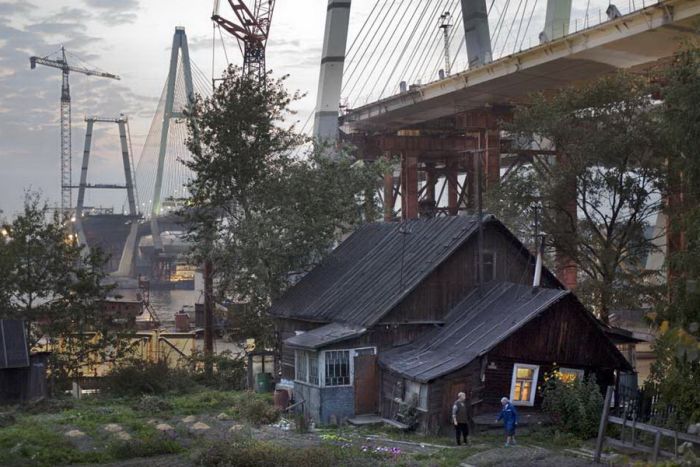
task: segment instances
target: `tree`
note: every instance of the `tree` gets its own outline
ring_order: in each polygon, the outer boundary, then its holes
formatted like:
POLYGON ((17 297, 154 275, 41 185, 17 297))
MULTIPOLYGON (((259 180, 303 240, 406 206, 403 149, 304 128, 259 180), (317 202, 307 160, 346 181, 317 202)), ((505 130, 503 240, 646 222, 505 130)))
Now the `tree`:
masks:
POLYGON ((29 348, 35 347, 43 339, 60 347, 61 351, 54 352, 51 358, 53 374, 78 376, 90 360, 95 362, 115 351, 113 326, 108 317, 103 314, 98 302, 105 297, 111 287, 103 285, 105 257, 97 250, 85 254, 74 236, 65 228, 66 222, 55 212, 51 216, 48 208, 35 193, 26 196, 23 212, 2 226, 0 242, 0 295, 0 317, 19 319, 26 321, 29 348))
MULTIPOLYGON (((577 291, 604 322, 608 322, 610 309, 617 307, 634 307, 649 304, 657 295, 658 289, 651 277, 655 273, 644 270, 642 261, 653 247, 652 239, 645 236, 645 231, 661 208, 665 177, 665 155, 658 115, 648 82, 626 74, 615 74, 581 87, 564 89, 552 96, 535 95, 529 104, 516 108, 512 123, 505 125, 519 147, 543 152, 548 155, 532 157, 531 163, 514 167, 504 182, 489 195, 495 213, 528 213, 533 205, 542 205, 541 230, 547 235, 548 245, 575 263, 579 271, 579 287, 577 291)), ((528 224, 521 215, 504 219, 517 230, 528 224)))
POLYGON ((308 140, 297 133, 295 126, 284 123, 292 116, 289 106, 301 96, 297 93, 289 94, 284 87, 284 78, 275 80, 269 72, 262 84, 233 65, 225 72, 222 82, 210 98, 196 98, 190 113, 188 146, 194 157, 187 165, 195 174, 189 186, 191 196, 186 215, 196 247, 193 253, 197 260, 211 259, 214 264, 218 297, 246 303, 248 312, 240 318, 248 334, 269 345, 272 341, 272 326, 265 313, 272 300, 280 296, 291 283, 325 255, 338 239, 363 220, 363 212, 369 208, 370 216, 376 215, 376 200, 363 194, 373 193, 382 168, 357 163, 345 150, 334 151, 334 157, 325 157, 320 150, 294 155, 308 140))
POLYGON ((700 108, 697 104, 700 100, 700 49, 697 42, 689 44, 676 54, 671 65, 661 78, 663 103, 662 114, 663 127, 669 152, 669 174, 672 204, 668 211, 671 222, 670 236, 679 236, 685 240, 668 259, 673 273, 669 279, 670 300, 666 307, 650 315, 659 325, 658 335, 654 345, 656 360, 652 366, 650 380, 659 394, 659 402, 673 407, 672 419, 667 422, 674 427, 683 429, 690 423, 700 422, 700 393, 697 388, 700 377, 700 289, 697 284, 700 279, 700 146, 700 108))

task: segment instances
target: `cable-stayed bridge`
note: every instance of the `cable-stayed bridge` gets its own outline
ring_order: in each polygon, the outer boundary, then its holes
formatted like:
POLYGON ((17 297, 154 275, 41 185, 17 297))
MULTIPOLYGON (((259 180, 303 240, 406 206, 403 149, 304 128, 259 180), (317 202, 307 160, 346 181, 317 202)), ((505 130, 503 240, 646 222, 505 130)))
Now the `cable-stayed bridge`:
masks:
MULTIPOLYGON (((695 37, 694 21, 700 18, 700 7, 696 0, 626 0, 622 3, 591 7, 591 0, 378 0, 350 38, 348 34, 352 1, 328 0, 313 133, 319 139, 341 138, 355 144, 364 160, 398 157, 399 166, 385 177, 381 195, 386 220, 437 215, 455 215, 475 208, 478 180, 481 176, 487 188, 508 174, 509 168, 542 157, 556 156, 556 147, 547 152, 518 147, 501 132, 498 121, 507 120, 514 104, 525 101, 531 92, 548 91, 589 80, 621 68, 643 73, 666 62, 686 39, 695 37)), ((187 196, 188 171, 182 162, 191 157, 184 144, 187 132, 182 116, 193 93, 208 94, 212 84, 190 59, 184 29, 175 31, 169 74, 135 171, 141 222, 129 225, 127 246, 120 265, 120 274, 136 269, 126 261, 140 251, 168 259, 166 250, 181 251, 171 235, 162 233, 183 230, 175 213, 187 196)), ((560 277, 572 286, 576 273, 564 262, 560 277)))
MULTIPOLYGON (((84 241, 87 245, 98 244, 107 250, 113 257, 112 265, 117 276, 131 276, 138 272, 157 279, 165 279, 173 273, 174 264, 187 250, 181 235, 184 229, 178 214, 188 196, 187 187, 191 174, 185 163, 191 159, 191 154, 186 145, 188 133, 185 115, 196 93, 207 97, 211 91, 211 82, 190 58, 185 29, 177 27, 174 33, 168 74, 133 175, 133 191, 128 191, 129 205, 138 199, 135 211, 125 215, 115 215, 111 213, 91 213, 76 222, 85 230, 84 241)), ((90 143, 86 142, 87 154, 90 143)))

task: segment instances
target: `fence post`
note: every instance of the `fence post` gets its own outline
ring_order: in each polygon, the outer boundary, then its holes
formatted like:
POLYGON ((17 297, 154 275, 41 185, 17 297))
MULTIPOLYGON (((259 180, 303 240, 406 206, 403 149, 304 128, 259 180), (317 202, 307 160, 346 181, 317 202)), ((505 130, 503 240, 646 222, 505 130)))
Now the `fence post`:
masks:
POLYGON ((600 421, 599 429, 594 456, 594 462, 600 463, 604 439, 607 426, 610 409, 610 405, 612 397, 613 391, 613 387, 608 385, 606 393, 603 410, 600 421))
POLYGON ((653 451, 652 456, 652 463, 656 464, 657 462, 659 451, 660 445, 661 433, 660 431, 656 431, 655 435, 653 451))

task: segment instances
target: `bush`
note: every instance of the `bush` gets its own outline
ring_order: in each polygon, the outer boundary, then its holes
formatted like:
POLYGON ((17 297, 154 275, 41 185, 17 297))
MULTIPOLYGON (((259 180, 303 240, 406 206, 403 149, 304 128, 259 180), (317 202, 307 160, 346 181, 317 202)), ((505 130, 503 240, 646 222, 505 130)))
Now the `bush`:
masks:
POLYGON ((203 354, 196 354, 193 358, 193 366, 195 369, 192 376, 195 381, 207 387, 223 390, 240 390, 245 389, 246 381, 246 372, 245 357, 234 357, 230 351, 226 351, 206 358, 203 354), (208 367, 214 369, 209 375, 203 370, 208 367))
POLYGON ((241 399, 241 403, 239 410, 241 417, 253 425, 273 424, 279 417, 279 412, 274 407, 269 400, 255 397, 250 398, 241 399))
POLYGON ((139 396, 145 394, 158 394, 171 391, 184 392, 191 390, 196 384, 186 370, 169 368, 166 362, 161 361, 156 363, 134 360, 114 368, 105 378, 105 391, 117 396, 139 396))
POLYGON ((583 439, 588 439, 596 436, 603 404, 603 399, 599 388, 593 376, 586 377, 583 381, 576 379, 570 382, 563 381, 556 370, 553 373, 545 376, 545 383, 543 391, 543 409, 551 418, 557 428, 565 433, 573 435, 583 439))
POLYGON ((164 399, 157 396, 149 395, 142 395, 133 406, 134 410, 144 413, 156 413, 165 412, 169 411, 173 409, 173 405, 164 399))
POLYGON ((127 459, 141 457, 149 457, 166 454, 172 454, 181 452, 185 449, 175 441, 164 437, 159 434, 140 439, 135 439, 127 441, 121 441, 111 444, 108 449, 109 454, 116 459, 127 459))

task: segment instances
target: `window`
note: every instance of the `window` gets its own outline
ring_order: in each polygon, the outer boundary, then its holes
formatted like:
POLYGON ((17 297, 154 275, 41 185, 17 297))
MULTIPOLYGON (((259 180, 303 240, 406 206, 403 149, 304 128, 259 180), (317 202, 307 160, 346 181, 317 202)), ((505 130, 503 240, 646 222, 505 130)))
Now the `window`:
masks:
POLYGON ((582 381, 584 377, 584 371, 580 369, 567 368, 561 367, 558 372, 559 373, 558 377, 561 381, 566 382, 572 382, 576 380, 582 381))
MULTIPOLYGON (((485 283, 494 280, 496 276, 496 262, 495 253, 491 251, 484 251, 482 255, 483 261, 483 282, 485 283)), ((479 274, 479 259, 478 254, 475 260, 476 278, 479 274)))
POLYGON ((295 363, 296 375, 295 380, 301 382, 308 382, 309 384, 318 385, 319 383, 318 368, 318 354, 315 352, 302 351, 298 350, 295 353, 295 363))
POLYGON ((523 405, 530 406, 534 405, 534 401, 539 368, 537 365, 528 365, 515 363, 513 370, 510 399, 514 405, 523 405))
POLYGON ((427 384, 423 384, 409 380, 405 380, 405 386, 404 401, 408 402, 415 397, 416 407, 421 410, 427 410, 428 392, 428 388, 427 384))
POLYGON ((308 381, 310 384, 317 385, 319 384, 318 365, 318 354, 315 352, 308 352, 308 381))
POLYGON ((308 367, 307 352, 301 351, 295 351, 295 360, 296 376, 295 378, 297 381, 306 382, 308 381, 307 375, 308 367))
POLYGON ((345 350, 341 351, 325 351, 325 386, 337 386, 350 385, 350 372, 349 351, 345 350))

